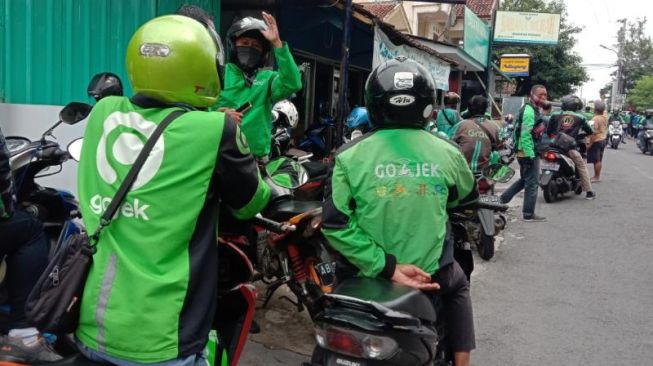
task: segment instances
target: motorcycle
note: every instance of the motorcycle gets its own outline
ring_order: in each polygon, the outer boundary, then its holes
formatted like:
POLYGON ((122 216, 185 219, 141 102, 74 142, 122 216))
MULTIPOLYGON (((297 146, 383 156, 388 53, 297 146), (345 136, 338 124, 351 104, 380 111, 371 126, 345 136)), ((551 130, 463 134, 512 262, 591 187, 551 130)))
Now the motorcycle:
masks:
MULTIPOLYGON (((85 119, 92 108, 89 104, 73 102, 65 106, 60 112, 58 122, 43 133, 39 140, 33 141, 21 136, 6 136, 7 147, 10 154, 9 162, 16 187, 16 200, 18 208, 36 217, 42 222, 49 247, 48 258, 52 258, 56 252, 66 245, 69 237, 82 231, 83 227, 80 221, 79 204, 74 195, 70 191, 41 186, 35 181, 39 178, 56 174, 62 171, 62 165, 71 158, 71 154, 54 141, 53 131, 62 123, 73 125, 85 119), (60 167, 57 171, 50 173, 46 172, 53 167, 60 167)), ((5 304, 0 306, 0 327, 4 329, 8 328, 10 306, 6 305, 8 298, 7 288, 2 284, 5 271, 0 279, 0 304, 5 304)), ((59 352, 65 353, 71 351, 71 345, 65 335, 48 335, 59 352)), ((67 147, 71 151, 78 148, 78 143, 74 142, 67 147)), ((7 266, 2 259, 2 267, 7 266)))
POLYGON ((641 152, 645 154, 648 152, 653 157, 653 124, 648 124, 643 126, 638 133, 637 144, 641 152))
POLYGON ((343 281, 331 294, 325 294, 320 300, 319 304, 321 311, 314 317, 316 344, 310 363, 304 363, 304 366, 324 366, 347 365, 375 366, 406 365, 452 365, 453 354, 447 345, 445 328, 446 320, 436 308, 431 298, 433 297, 438 309, 442 308, 439 296, 429 294, 379 278, 354 278, 343 281))
POLYGON ((552 203, 556 200, 558 196, 571 191, 578 195, 582 194, 582 189, 579 176, 575 164, 568 155, 568 151, 576 148, 576 141, 569 135, 559 134, 552 143, 543 155, 543 159, 540 166, 541 170, 540 179, 539 183, 543 192, 545 202, 552 203))
POLYGON ((613 149, 618 149, 619 145, 624 142, 623 135, 623 130, 620 121, 614 121, 610 123, 608 130, 608 141, 610 145, 613 149))
POLYGON ((469 279, 473 270, 473 259, 471 255, 471 249, 472 245, 476 246, 480 257, 485 260, 490 260, 495 254, 495 236, 506 227, 507 220, 503 212, 507 211, 508 206, 501 203, 499 197, 493 194, 495 182, 506 183, 514 176, 515 171, 506 165, 495 164, 485 168, 477 177, 477 184, 480 196, 477 208, 472 210, 457 211, 450 214, 450 218, 455 246, 454 255, 469 279))
POLYGON ((257 220, 254 224, 266 230, 259 235, 258 248, 258 268, 267 286, 265 298, 263 305, 265 307, 276 290, 282 285, 286 284, 298 299, 295 301, 285 298, 297 307, 298 312, 307 307, 310 314, 314 313, 316 300, 325 292, 330 292, 335 281, 335 266, 330 254, 328 242, 321 234, 321 225, 322 201, 298 201, 293 195, 293 190, 306 184, 308 177, 305 167, 290 159, 282 158, 270 162, 266 167, 266 173, 273 189, 277 190, 276 197, 257 220))

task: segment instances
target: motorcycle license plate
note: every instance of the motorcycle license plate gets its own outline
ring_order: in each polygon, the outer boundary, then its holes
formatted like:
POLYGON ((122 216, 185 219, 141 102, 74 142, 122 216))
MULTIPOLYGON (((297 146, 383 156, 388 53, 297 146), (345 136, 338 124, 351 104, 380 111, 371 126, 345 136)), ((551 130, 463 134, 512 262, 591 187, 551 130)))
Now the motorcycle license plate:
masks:
POLYGON ((558 171, 560 169, 560 165, 559 163, 541 162, 541 169, 544 170, 558 171))
POLYGON ((498 196, 481 196, 479 199, 480 204, 481 203, 492 204, 499 204, 500 202, 500 200, 498 196))
POLYGON ((321 284, 324 286, 332 286, 335 282, 335 269, 336 265, 335 262, 327 263, 322 262, 315 266, 317 273, 320 278, 321 284))

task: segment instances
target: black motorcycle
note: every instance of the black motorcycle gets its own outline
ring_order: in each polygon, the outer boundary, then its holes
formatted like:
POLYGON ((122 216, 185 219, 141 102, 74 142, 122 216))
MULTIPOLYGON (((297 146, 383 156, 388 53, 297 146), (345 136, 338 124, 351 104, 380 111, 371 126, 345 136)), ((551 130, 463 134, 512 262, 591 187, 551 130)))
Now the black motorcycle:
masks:
POLYGON ((541 170, 540 181, 539 183, 542 189, 545 201, 552 204, 558 197, 563 195, 568 192, 573 192, 577 195, 582 194, 582 188, 579 174, 573 161, 568 155, 568 151, 577 148, 573 137, 563 134, 559 134, 551 145, 544 154, 540 166, 541 170))
POLYGON ((317 343, 310 362, 303 366, 325 366, 348 365, 372 366, 423 365, 451 365, 453 354, 447 345, 445 327, 446 318, 440 317, 435 305, 439 303, 439 297, 434 294, 429 294, 382 279, 360 278, 352 278, 342 282, 331 294, 325 294, 320 300, 321 310, 314 319, 317 343))

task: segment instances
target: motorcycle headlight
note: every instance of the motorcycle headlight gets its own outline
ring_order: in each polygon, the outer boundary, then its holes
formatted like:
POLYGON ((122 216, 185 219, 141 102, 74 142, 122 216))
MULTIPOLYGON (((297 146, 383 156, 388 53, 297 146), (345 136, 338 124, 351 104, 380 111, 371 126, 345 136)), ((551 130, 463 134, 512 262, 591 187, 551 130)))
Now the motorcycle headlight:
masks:
POLYGON ((359 332, 354 330, 337 327, 329 325, 321 325, 316 328, 316 340, 320 347, 339 353, 358 358, 382 360, 392 357, 398 350, 398 345, 396 341, 390 337, 380 336, 359 332))
POLYGON ((648 138, 653 138, 653 130, 648 130, 645 132, 645 136, 648 138))

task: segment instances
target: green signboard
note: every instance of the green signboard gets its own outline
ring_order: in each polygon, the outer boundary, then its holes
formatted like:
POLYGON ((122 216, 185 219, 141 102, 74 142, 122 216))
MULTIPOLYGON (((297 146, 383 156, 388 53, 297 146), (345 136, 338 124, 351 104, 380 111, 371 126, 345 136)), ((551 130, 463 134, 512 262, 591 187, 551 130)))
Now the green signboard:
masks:
POLYGON ((464 20, 464 44, 463 49, 469 55, 484 66, 488 65, 490 33, 490 27, 484 22, 472 11, 467 7, 465 7, 464 20))

